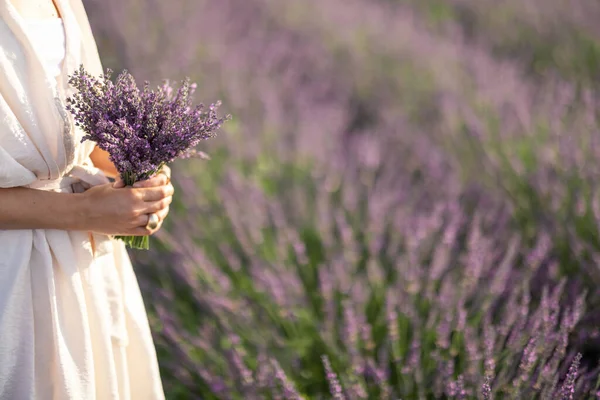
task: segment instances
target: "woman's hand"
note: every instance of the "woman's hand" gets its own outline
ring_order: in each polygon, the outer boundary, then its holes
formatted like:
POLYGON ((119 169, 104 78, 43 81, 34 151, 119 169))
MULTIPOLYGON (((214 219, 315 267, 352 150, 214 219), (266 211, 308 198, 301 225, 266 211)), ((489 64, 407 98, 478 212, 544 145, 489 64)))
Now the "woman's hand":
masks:
POLYGON ((170 182, 170 169, 166 166, 162 168, 165 173, 160 173, 144 181, 137 182, 133 187, 126 187, 120 178, 113 183, 92 187, 82 194, 85 199, 86 209, 85 214, 87 229, 91 231, 111 235, 128 235, 135 236, 152 235, 160 229, 164 220, 168 214, 174 189, 170 182), (159 223, 157 227, 151 230, 146 228, 149 213, 155 213, 159 218, 159 223))

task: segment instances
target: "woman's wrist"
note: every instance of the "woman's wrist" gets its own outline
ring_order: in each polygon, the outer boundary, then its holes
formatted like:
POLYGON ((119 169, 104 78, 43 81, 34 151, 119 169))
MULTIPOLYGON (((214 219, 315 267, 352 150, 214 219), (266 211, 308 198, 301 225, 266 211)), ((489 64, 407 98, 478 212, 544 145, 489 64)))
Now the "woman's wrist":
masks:
POLYGON ((87 231, 89 228, 86 223, 90 211, 88 205, 88 197, 83 193, 73 193, 68 195, 68 201, 67 199, 68 206, 71 211, 65 214, 67 217, 65 230, 70 230, 87 231))
POLYGON ((43 228, 50 229, 54 229, 80 231, 85 231, 90 230, 87 223, 89 212, 88 205, 89 201, 85 193, 58 193, 46 192, 41 196, 51 196, 51 200, 48 202, 50 210, 49 217, 42 225, 43 228))

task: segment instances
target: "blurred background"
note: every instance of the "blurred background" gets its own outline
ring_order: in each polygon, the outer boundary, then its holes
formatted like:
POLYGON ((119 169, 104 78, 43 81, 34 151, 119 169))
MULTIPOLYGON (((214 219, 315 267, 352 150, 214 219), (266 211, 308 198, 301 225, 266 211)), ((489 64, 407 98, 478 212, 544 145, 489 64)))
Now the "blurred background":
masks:
POLYGON ((105 68, 130 70, 139 82, 188 77, 198 83, 197 102, 223 101, 222 112, 234 115, 217 137, 198 146, 213 159, 177 161, 172 167, 176 194, 170 216, 148 252, 130 251, 149 313, 168 399, 600 399, 600 225, 598 89, 600 79, 600 2, 581 0, 170 0, 84 0, 105 68))

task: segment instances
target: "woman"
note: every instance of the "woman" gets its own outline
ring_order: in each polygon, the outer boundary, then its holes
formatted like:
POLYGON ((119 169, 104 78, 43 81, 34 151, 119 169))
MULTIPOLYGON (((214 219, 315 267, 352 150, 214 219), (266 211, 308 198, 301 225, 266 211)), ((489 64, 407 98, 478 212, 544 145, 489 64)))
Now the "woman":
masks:
POLYGON ((106 176, 117 177, 117 172, 105 153, 89 142, 80 143, 83 133, 74 127, 72 119, 64 109, 65 100, 72 92, 66 77, 82 63, 87 70, 96 75, 102 72, 97 50, 81 0, 0 0, 0 399, 99 399, 164 399, 155 352, 141 295, 129 258, 122 242, 111 239, 109 235, 144 235, 156 233, 168 212, 173 192, 167 171, 131 188, 125 187, 120 179, 111 184, 106 176))

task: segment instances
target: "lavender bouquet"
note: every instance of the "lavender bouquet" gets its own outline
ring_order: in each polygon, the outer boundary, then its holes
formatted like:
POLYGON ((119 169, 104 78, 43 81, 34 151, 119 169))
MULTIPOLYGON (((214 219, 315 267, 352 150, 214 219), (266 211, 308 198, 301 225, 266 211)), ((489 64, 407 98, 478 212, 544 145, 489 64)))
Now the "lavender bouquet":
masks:
MULTIPOLYGON (((67 110, 72 113, 76 126, 81 127, 85 133, 81 141, 91 140, 97 143, 98 147, 108 152, 125 184, 131 186, 136 182, 147 179, 157 173, 166 164, 178 158, 185 158, 202 154, 193 149, 200 141, 214 136, 225 120, 230 119, 229 115, 219 118, 217 112, 220 102, 210 105, 207 110, 202 103, 193 107, 190 99, 197 87, 186 78, 175 92, 167 80, 155 90, 151 90, 148 82, 145 82, 143 90, 139 90, 132 75, 125 70, 119 75, 114 84, 110 79, 112 72, 109 68, 103 76, 98 78, 91 76, 81 67, 69 77, 69 82, 77 91, 73 96, 67 99, 67 110)), ((132 248, 149 249, 148 236, 116 236, 132 248)))

